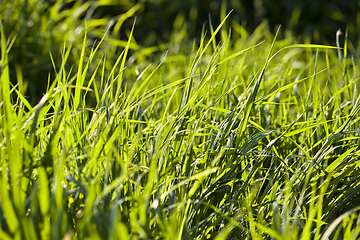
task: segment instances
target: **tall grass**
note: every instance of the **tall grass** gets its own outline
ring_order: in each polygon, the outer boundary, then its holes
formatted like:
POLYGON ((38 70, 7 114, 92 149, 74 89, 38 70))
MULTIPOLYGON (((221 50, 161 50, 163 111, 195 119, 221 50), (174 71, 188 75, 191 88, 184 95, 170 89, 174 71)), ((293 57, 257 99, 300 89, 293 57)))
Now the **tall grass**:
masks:
POLYGON ((357 60, 348 55, 346 45, 336 47, 297 43, 292 37, 283 38, 280 32, 273 35, 261 24, 251 36, 239 25, 226 26, 227 15, 223 12, 223 20, 219 26, 211 26, 211 32, 202 31, 200 41, 186 40, 186 25, 180 21, 171 41, 167 46, 157 46, 165 53, 154 63, 149 63, 147 52, 131 50, 132 34, 118 57, 99 53, 107 42, 106 32, 99 44, 90 44, 86 31, 78 54, 66 45, 60 46, 61 52, 60 66, 54 64, 56 76, 37 105, 31 105, 21 89, 22 75, 18 70, 16 86, 11 83, 7 56, 13 51, 1 25, 0 173, 0 239, 304 239, 354 239, 359 236, 359 128, 360 99, 358 94, 359 82, 357 60), (79 62, 72 68, 65 63, 76 53, 79 62), (114 59, 111 70, 105 67, 114 59))

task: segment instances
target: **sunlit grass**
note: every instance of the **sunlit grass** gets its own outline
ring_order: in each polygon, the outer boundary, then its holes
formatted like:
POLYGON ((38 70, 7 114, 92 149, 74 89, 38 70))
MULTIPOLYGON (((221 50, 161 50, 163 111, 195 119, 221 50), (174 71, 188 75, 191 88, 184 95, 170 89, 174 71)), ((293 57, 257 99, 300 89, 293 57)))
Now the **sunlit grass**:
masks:
MULTIPOLYGON (((38 104, 31 106, 19 85, 11 85, 8 60, 12 50, 1 25, 1 69, 0 172, 0 239, 261 239, 265 238, 282 239, 355 239, 359 233, 359 129, 359 75, 355 59, 348 56, 346 45, 337 47, 296 43, 293 39, 270 34, 262 24, 251 36, 239 25, 228 26, 225 14, 222 23, 200 33, 200 41, 186 39, 185 28, 173 33, 173 40, 165 46, 160 45, 155 48, 163 54, 153 54, 145 49, 134 50, 131 31, 127 43, 119 55, 103 54, 102 48, 111 43, 104 29, 104 38, 97 44, 90 44, 84 27, 83 42, 73 47, 82 51, 74 53, 68 45, 60 45, 61 59, 52 59, 56 75, 38 104), (69 57, 80 60, 72 67, 66 64, 69 57)), ((16 82, 23 83, 19 69, 16 82)))

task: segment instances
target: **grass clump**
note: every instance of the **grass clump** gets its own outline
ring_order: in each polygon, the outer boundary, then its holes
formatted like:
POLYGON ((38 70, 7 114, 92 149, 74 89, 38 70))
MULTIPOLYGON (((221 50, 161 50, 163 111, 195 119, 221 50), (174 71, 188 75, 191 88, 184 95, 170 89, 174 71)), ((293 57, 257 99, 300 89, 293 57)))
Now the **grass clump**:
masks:
POLYGON ((358 95, 359 77, 355 60, 347 56, 347 46, 337 47, 296 43, 291 37, 283 39, 266 31, 265 25, 261 25, 251 36, 239 25, 225 26, 227 16, 223 15, 222 23, 208 33, 202 31, 200 41, 194 41, 190 46, 181 26, 167 46, 158 45, 159 50, 170 49, 155 64, 151 64, 146 51, 131 51, 132 32, 127 44, 117 57, 98 53, 107 40, 106 36, 97 44, 91 44, 85 34, 76 66, 70 68, 65 64, 72 53, 70 47, 62 47, 61 66, 55 66, 56 76, 37 105, 30 105, 21 88, 21 73, 17 74, 17 85, 11 85, 8 60, 11 49, 1 25, 1 50, 0 191, 0 239, 7 239, 271 239, 343 239, 356 238, 359 234, 359 119, 360 99, 358 95), (110 71, 106 66, 114 60, 110 71))

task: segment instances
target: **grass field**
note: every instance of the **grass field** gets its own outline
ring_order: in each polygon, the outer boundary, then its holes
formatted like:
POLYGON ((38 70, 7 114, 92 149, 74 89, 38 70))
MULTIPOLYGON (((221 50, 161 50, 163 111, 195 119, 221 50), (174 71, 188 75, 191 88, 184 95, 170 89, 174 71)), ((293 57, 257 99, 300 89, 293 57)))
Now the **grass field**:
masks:
POLYGON ((0 239, 264 239, 357 239, 360 234, 360 160, 360 131, 359 58, 354 49, 349 49, 346 34, 339 36, 338 46, 313 45, 307 42, 300 44, 288 33, 271 34, 263 23, 250 36, 240 25, 228 23, 223 13, 223 23, 200 33, 198 39, 187 39, 186 25, 181 18, 177 20, 171 42, 150 48, 138 46, 129 29, 127 43, 110 48, 113 38, 104 29, 100 38, 94 44, 90 26, 83 25, 81 37, 83 43, 66 44, 68 35, 64 35, 58 47, 60 53, 59 58, 49 57, 47 62, 55 67, 42 82, 50 82, 47 91, 36 105, 32 105, 25 94, 26 83, 22 76, 20 64, 13 75, 8 63, 16 37, 7 37, 1 24, 0 145, 0 239), (69 59, 76 59, 75 64, 67 65, 69 59))

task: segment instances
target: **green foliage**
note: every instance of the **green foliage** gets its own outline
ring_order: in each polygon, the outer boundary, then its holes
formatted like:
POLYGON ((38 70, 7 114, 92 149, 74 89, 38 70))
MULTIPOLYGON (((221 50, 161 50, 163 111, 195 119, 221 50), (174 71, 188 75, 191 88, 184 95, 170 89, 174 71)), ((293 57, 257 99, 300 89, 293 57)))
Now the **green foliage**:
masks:
MULTIPOLYGON (((354 1, 328 0, 315 1, 307 0, 287 1, 253 0, 245 1, 229 0, 225 1, 219 0, 152 0, 140 1, 136 0, 110 1, 89 0, 85 1, 73 0, 1 0, 0 17, 3 21, 5 33, 12 45, 9 57, 11 83, 16 84, 17 73, 22 72, 24 81, 23 90, 32 97, 28 101, 33 105, 40 100, 47 89, 48 82, 54 81, 53 66, 49 60, 51 52, 56 69, 61 66, 61 55, 60 46, 66 41, 67 46, 72 48, 72 52, 65 63, 67 68, 77 65, 80 60, 81 45, 86 27, 88 35, 87 46, 91 46, 102 38, 105 29, 109 28, 110 32, 107 36, 108 40, 106 45, 99 49, 99 53, 109 55, 105 70, 109 71, 115 63, 111 56, 115 57, 126 44, 133 21, 130 17, 136 15, 137 19, 130 50, 141 51, 140 55, 146 58, 152 58, 154 52, 164 52, 162 46, 168 49, 167 43, 171 40, 175 32, 181 30, 183 37, 200 41, 199 34, 204 26, 209 32, 209 23, 217 26, 224 17, 226 12, 233 11, 226 23, 232 26, 240 24, 249 32, 253 32, 256 27, 264 21, 268 22, 268 28, 275 32, 280 23, 285 34, 294 35, 301 41, 321 43, 335 45, 335 34, 338 29, 348 32, 348 38, 349 51, 355 54, 355 49, 358 44, 359 28, 358 14, 360 5, 354 1)), ((97 64, 93 63, 91 69, 96 68, 97 64)))
POLYGON ((98 44, 89 44, 92 28, 82 32, 82 42, 74 42, 72 48, 59 43, 60 57, 53 56, 53 66, 56 74, 46 93, 36 105, 30 104, 24 94, 22 74, 18 68, 16 85, 11 85, 9 61, 13 45, 7 36, 1 23, 0 146, 0 239, 264 239, 341 239, 356 238, 359 234, 359 119, 360 99, 358 95, 359 79, 357 60, 348 56, 347 45, 340 47, 296 43, 293 38, 269 33, 265 24, 260 25, 250 36, 240 24, 226 24, 227 16, 223 10, 223 20, 219 26, 211 26, 210 34, 202 30, 200 42, 188 40, 186 33, 186 24, 179 19, 177 29, 166 46, 160 44, 156 49, 164 53, 161 57, 153 55, 153 49, 140 48, 134 41, 132 28, 127 42, 118 54, 107 52, 106 47, 114 41, 103 28, 103 37, 98 44), (74 66, 67 65, 68 59, 78 59, 74 66), (159 59, 154 65, 149 62, 150 57, 159 59))
MULTIPOLYGON (((112 6, 111 2, 101 1, 71 1, 55 0, 51 1, 45 0, 31 0, 27 1, 17 0, 3 0, 1 3, 0 15, 11 51, 9 55, 10 75, 12 82, 16 82, 18 70, 22 72, 24 85, 22 91, 27 93, 32 96, 29 101, 32 103, 38 102, 47 90, 48 81, 52 82, 55 77, 53 73, 55 69, 59 69, 62 63, 62 59, 61 46, 65 44, 71 48, 71 53, 65 63, 67 68, 77 65, 81 61, 80 56, 82 49, 81 43, 84 37, 84 33, 88 32, 90 41, 86 42, 87 46, 91 46, 102 38, 105 29, 112 27, 112 34, 107 36, 111 41, 109 40, 106 46, 98 50, 103 54, 110 53, 114 55, 118 48, 126 45, 127 41, 118 39, 120 29, 124 21, 131 16, 139 9, 140 5, 131 5, 124 3, 120 3, 116 6, 122 6, 122 11, 111 16, 98 14, 99 9, 112 6), (52 57, 53 62, 49 61, 52 57)), ((112 66, 107 65, 107 68, 112 68, 112 66)), ((108 63, 112 64, 113 60, 108 63)))

